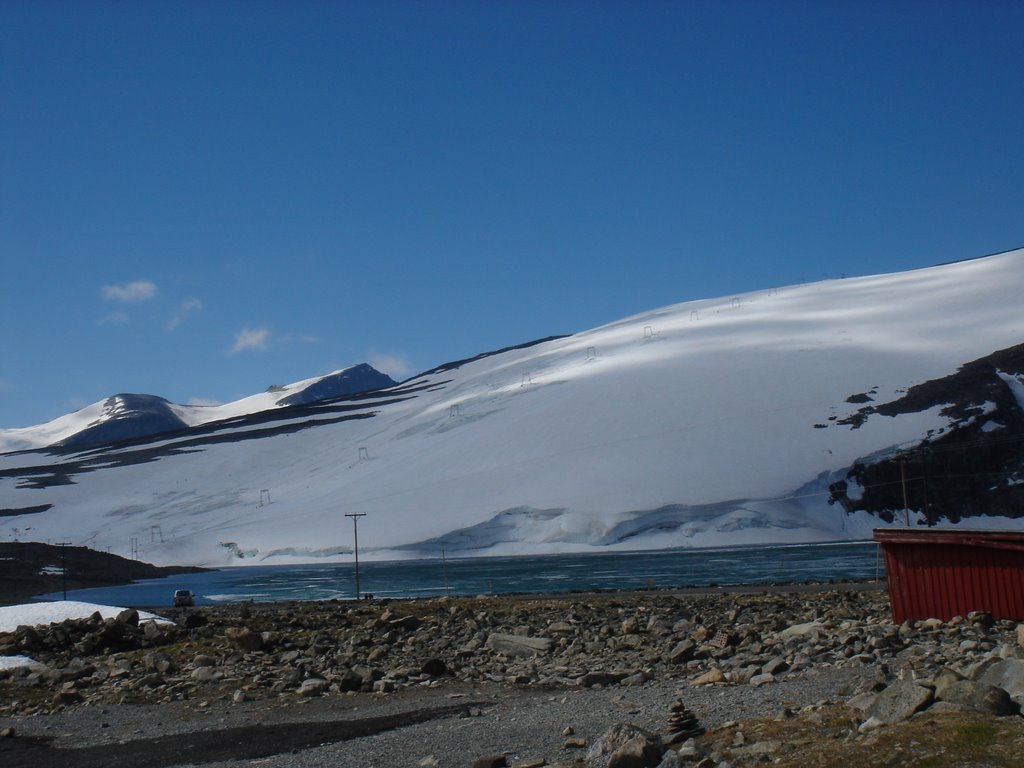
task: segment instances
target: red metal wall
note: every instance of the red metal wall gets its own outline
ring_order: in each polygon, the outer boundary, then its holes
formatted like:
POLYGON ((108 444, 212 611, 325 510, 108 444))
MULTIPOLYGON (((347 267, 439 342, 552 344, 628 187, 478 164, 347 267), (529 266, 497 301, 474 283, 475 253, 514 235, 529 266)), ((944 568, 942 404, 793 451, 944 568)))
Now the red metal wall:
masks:
POLYGON ((997 619, 1024 620, 1024 532, 916 529, 875 529, 873 539, 881 543, 885 557, 894 622, 932 618, 947 620, 955 616, 965 616, 972 611, 988 611, 997 619))

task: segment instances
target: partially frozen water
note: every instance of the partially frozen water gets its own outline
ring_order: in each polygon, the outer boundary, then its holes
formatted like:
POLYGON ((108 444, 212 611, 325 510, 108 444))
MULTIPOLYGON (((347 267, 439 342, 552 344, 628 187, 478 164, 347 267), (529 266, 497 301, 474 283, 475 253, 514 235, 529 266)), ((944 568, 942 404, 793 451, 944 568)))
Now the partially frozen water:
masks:
MULTIPOLYGON (((871 542, 820 545, 805 545, 699 550, 682 550, 478 558, 360 562, 360 592, 380 598, 439 596, 447 592, 453 595, 560 592, 668 587, 859 580, 876 578, 879 565, 877 546, 871 542)), ((169 605, 174 589, 192 589, 199 605, 219 602, 348 599, 355 597, 355 574, 353 564, 310 564, 302 565, 240 567, 139 582, 123 586, 69 591, 69 599, 132 607, 169 605)), ((62 593, 52 593, 42 599, 60 599, 62 593)))

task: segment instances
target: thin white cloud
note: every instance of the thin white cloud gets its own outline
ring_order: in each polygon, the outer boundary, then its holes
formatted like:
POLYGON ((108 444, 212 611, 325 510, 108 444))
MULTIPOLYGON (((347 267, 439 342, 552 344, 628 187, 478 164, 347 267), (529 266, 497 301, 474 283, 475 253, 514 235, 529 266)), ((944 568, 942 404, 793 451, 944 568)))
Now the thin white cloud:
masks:
POLYGON ((266 328, 256 329, 244 328, 236 334, 234 343, 228 353, 229 355, 233 355, 243 351, 254 350, 261 350, 265 349, 268 343, 270 334, 266 328))
POLYGON ((101 326, 112 325, 117 326, 124 325, 130 322, 128 314, 123 311, 118 310, 108 314, 98 319, 96 324, 101 326))
POLYGON ((115 284, 102 286, 101 293, 104 299, 127 303, 140 303, 153 297, 157 291, 157 285, 150 280, 140 280, 120 285, 115 284))
POLYGON ((313 335, 295 334, 288 334, 284 335, 279 335, 275 337, 275 344, 288 345, 296 343, 307 344, 315 344, 320 343, 321 339, 313 335))
POLYGON ((400 354, 380 353, 371 349, 368 356, 368 363, 377 370, 390 376, 395 379, 402 379, 407 377, 414 372, 410 362, 405 356, 400 354))
POLYGON ((167 324, 167 330, 172 331, 184 322, 192 315, 202 310, 203 306, 202 302, 197 298, 191 298, 184 301, 178 306, 173 315, 167 324))
POLYGON ((186 404, 190 406, 218 406, 222 404, 221 401, 209 398, 193 397, 188 399, 186 404))

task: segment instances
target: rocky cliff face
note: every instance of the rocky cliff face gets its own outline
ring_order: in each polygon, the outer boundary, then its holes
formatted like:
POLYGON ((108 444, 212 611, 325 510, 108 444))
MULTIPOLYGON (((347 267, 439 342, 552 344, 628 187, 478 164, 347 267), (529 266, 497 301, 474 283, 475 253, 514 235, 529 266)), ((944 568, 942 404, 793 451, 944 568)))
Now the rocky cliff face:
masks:
MULTIPOLYGON (((950 420, 950 427, 931 431, 921 442, 882 456, 865 457, 855 463, 842 479, 830 485, 831 503, 840 503, 849 512, 863 509, 891 522, 906 506, 928 524, 992 515, 1019 518, 1024 514, 1024 343, 997 351, 966 364, 951 375, 909 388, 903 397, 887 403, 867 405, 837 424, 858 430, 867 420, 937 409, 950 420)), ((849 402, 870 402, 871 392, 852 395, 849 402)))

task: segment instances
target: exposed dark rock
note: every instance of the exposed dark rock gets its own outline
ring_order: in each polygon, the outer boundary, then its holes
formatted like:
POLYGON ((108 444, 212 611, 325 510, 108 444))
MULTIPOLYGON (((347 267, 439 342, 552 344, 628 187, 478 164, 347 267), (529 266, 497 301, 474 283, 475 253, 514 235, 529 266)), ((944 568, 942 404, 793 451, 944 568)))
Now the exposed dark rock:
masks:
POLYGON ((988 516, 1024 517, 1024 411, 1007 378, 1024 380, 1024 344, 997 351, 961 366, 956 373, 911 387, 899 399, 863 408, 836 423, 856 430, 869 419, 883 416, 893 418, 938 407, 951 425, 923 436, 918 446, 858 460, 843 477, 830 485, 830 503, 839 503, 847 512, 866 510, 891 523, 897 510, 904 510, 904 487, 907 507, 923 515, 929 524, 945 520, 955 523, 965 518, 988 516))

